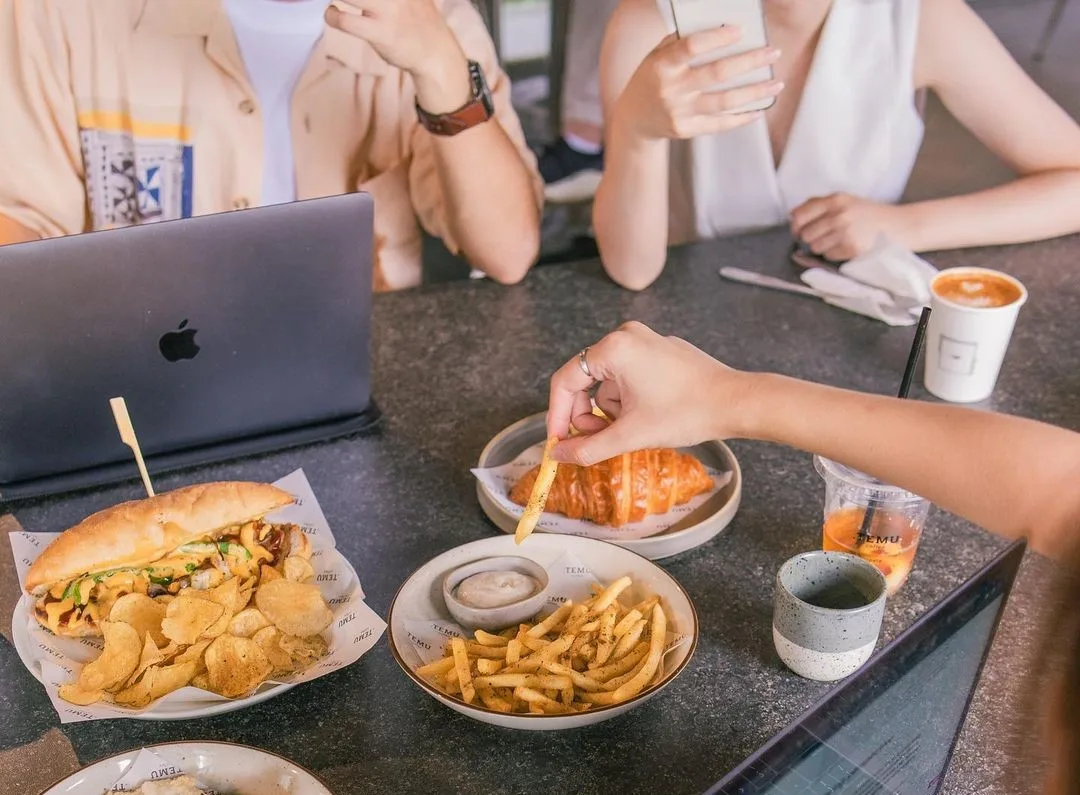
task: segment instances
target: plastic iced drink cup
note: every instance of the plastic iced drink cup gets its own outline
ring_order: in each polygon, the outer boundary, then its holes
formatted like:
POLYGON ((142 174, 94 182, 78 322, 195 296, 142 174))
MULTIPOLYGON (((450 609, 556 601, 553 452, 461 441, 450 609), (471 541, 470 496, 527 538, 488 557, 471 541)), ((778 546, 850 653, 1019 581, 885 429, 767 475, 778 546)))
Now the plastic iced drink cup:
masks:
POLYGON ((893 595, 904 583, 910 574, 930 504, 927 500, 904 489, 889 485, 858 471, 821 457, 814 457, 815 467, 824 480, 826 488, 823 530, 823 550, 852 553, 875 565, 886 578, 888 595, 893 595), (869 526, 864 528, 867 510, 873 511, 869 526))

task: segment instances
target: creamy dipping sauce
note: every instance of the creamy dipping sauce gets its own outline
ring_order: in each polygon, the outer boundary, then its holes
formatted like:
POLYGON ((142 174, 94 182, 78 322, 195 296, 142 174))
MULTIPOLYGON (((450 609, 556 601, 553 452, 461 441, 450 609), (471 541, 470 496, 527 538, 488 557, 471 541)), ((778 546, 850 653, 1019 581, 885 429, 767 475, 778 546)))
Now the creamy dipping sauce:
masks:
POLYGON ((516 571, 488 571, 472 575, 463 580, 455 590, 454 595, 457 600, 468 607, 483 609, 501 607, 519 602, 532 596, 540 590, 539 583, 532 577, 516 571))

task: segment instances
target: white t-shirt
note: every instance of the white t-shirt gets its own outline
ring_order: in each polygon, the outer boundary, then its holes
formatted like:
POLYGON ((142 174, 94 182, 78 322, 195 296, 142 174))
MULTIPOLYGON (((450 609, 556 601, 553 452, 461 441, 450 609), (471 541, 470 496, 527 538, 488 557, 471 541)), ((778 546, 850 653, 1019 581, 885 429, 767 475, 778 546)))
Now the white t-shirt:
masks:
POLYGON ((292 92, 324 28, 324 14, 330 0, 225 0, 224 6, 230 20, 249 79, 255 92, 263 124, 263 177, 259 204, 264 205, 290 202, 296 200, 296 185, 290 121, 290 109, 292 92))

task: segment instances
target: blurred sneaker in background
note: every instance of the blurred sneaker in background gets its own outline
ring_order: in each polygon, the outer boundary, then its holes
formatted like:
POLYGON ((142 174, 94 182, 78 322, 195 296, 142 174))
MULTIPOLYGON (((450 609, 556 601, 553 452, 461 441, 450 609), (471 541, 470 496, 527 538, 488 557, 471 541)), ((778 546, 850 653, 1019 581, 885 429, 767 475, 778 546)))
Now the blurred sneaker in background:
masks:
POLYGON ((546 146, 538 156, 540 172, 545 182, 545 197, 548 202, 560 204, 576 203, 591 200, 597 190, 603 171, 603 147, 572 135, 570 140, 562 136, 555 142, 546 146))

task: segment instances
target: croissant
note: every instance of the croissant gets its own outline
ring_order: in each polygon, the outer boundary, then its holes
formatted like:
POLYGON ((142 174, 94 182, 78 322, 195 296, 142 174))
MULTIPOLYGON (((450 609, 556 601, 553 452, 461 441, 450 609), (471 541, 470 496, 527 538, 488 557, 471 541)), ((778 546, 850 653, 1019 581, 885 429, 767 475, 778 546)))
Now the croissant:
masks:
MULTIPOLYGON (((584 519, 595 523, 617 527, 642 520, 646 515, 665 513, 714 487, 713 480, 699 460, 693 456, 670 449, 649 449, 621 455, 588 467, 560 464, 544 510, 562 514, 573 519, 584 519)), ((539 470, 537 466, 523 475, 510 491, 510 499, 520 505, 526 505, 539 470)))

